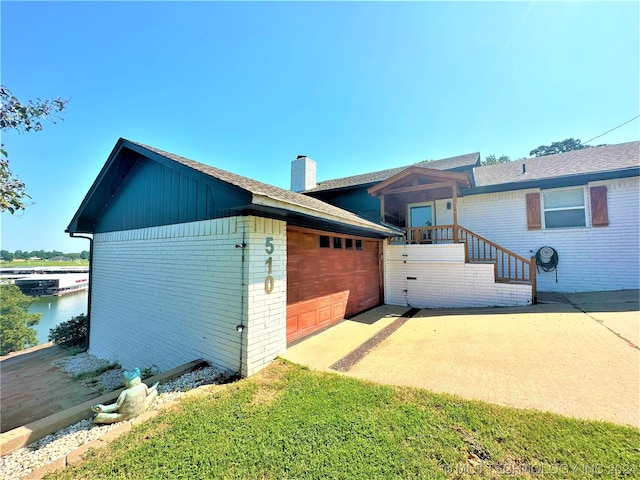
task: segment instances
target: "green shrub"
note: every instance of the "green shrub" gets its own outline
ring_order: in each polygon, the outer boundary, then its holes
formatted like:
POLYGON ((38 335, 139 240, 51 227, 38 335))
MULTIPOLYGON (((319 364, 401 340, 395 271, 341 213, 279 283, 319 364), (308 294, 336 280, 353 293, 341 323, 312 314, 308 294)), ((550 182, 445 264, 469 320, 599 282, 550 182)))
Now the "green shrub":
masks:
POLYGON ((73 317, 69 320, 61 323, 54 328, 50 329, 48 337, 49 341, 53 341, 54 343, 63 347, 76 347, 87 348, 88 318, 85 314, 80 314, 80 315, 73 317))
POLYGON ((159 369, 157 365, 153 364, 152 365, 148 367, 143 369, 141 373, 141 377, 143 380, 154 376, 158 374, 159 373, 159 369))

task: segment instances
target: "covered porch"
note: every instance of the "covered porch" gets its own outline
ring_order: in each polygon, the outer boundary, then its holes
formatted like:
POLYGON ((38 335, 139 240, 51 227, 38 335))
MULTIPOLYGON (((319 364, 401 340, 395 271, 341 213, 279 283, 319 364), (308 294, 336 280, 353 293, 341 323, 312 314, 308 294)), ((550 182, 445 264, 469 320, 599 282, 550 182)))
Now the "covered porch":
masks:
POLYGON ((455 244, 464 244, 465 262, 494 264, 496 282, 521 283, 531 284, 535 293, 535 259, 525 258, 469 230, 458 224, 458 202, 461 187, 471 187, 471 180, 468 174, 417 167, 410 167, 367 190, 369 194, 380 199, 380 219, 382 223, 395 226, 404 230, 404 235, 391 238, 391 244, 418 245, 455 244))
POLYGON ((418 167, 410 167, 390 178, 368 189, 369 194, 379 199, 381 222, 405 229, 405 235, 394 239, 395 242, 415 244, 428 244, 441 242, 456 243, 460 240, 458 226, 458 200, 460 187, 467 187, 471 185, 469 176, 465 173, 443 171, 418 167))

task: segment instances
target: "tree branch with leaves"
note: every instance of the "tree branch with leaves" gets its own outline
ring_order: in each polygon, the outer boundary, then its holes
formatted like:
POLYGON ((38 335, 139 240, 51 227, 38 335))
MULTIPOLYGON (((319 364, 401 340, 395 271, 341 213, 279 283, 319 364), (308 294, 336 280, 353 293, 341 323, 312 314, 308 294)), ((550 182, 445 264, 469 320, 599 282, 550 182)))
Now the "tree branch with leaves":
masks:
POLYGON ((553 142, 549 145, 542 145, 531 151, 529 155, 537 157, 567 152, 575 150, 579 150, 588 148, 592 148, 592 146, 586 144, 582 144, 580 139, 569 138, 562 141, 553 142))
MULTIPOLYGON (((0 88, 0 128, 2 132, 12 130, 22 133, 33 131, 40 131, 43 127, 42 122, 48 120, 55 124, 57 120, 63 120, 61 115, 69 101, 68 99, 57 98, 46 100, 37 99, 24 104, 3 84, 0 88)), ((26 185, 14 175, 11 171, 7 152, 3 143, 0 147, 0 212, 7 211, 12 214, 19 210, 25 209, 26 205, 25 201, 29 196, 26 192, 26 185)))
POLYGON ((482 159, 481 165, 491 165, 503 163, 507 163, 511 161, 510 157, 506 155, 497 156, 493 154, 489 155, 487 155, 483 161, 482 159))

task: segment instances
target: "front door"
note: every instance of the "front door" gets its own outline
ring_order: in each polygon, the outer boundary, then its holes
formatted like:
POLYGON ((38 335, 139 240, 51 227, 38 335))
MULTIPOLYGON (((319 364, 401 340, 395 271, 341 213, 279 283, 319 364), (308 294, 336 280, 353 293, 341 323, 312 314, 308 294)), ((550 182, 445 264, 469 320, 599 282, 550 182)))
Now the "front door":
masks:
MULTIPOLYGON (((432 201, 431 203, 411 204, 408 205, 409 213, 408 217, 409 219, 409 227, 414 228, 429 226, 433 226, 434 222, 434 205, 432 201)), ((413 231, 411 238, 414 241, 423 242, 427 242, 431 240, 431 231, 422 230, 420 231, 413 231)))

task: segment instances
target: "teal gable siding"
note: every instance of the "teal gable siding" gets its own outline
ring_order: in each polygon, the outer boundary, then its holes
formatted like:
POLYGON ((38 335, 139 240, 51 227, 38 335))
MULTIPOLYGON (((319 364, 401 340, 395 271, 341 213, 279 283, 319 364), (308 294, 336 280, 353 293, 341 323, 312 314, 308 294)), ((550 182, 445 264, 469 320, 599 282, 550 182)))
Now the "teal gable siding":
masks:
MULTIPOLYGON (((227 171, 121 138, 118 141, 65 231, 71 235, 113 232, 207 220, 235 216, 257 215, 285 221, 289 224, 314 228, 327 228, 340 233, 361 235, 382 238, 389 236, 393 231, 374 223, 366 222, 345 210, 312 200, 308 197, 240 176, 227 171)), ((367 218, 380 216, 375 205, 367 214, 360 213, 367 218)), ((372 208, 365 204, 365 211, 372 208)), ((375 199, 366 199, 367 204, 375 199)))
POLYGON ((95 233, 126 230, 210 219, 230 215, 229 211, 236 207, 247 205, 251 202, 251 195, 233 186, 178 165, 174 167, 163 164, 140 155, 95 222, 95 233))
POLYGON ((377 223, 380 221, 380 203, 378 198, 369 195, 367 188, 371 185, 366 185, 353 188, 336 191, 311 192, 309 195, 319 199, 335 206, 354 213, 370 221, 377 223))

